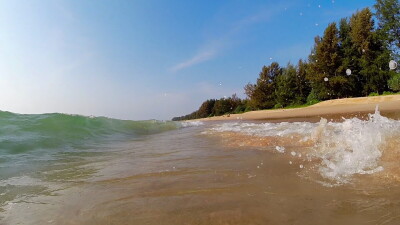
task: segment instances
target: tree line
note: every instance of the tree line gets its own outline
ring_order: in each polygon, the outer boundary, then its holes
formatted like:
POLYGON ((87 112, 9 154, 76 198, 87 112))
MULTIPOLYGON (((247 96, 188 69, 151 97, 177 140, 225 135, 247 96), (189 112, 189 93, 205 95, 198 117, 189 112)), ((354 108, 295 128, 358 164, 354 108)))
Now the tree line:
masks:
POLYGON ((235 94, 228 98, 205 100, 197 111, 187 115, 173 118, 173 120, 184 120, 218 116, 233 113, 239 113, 252 110, 279 108, 314 104, 320 101, 338 98, 366 96, 382 94, 386 92, 400 92, 400 74, 395 62, 399 62, 400 44, 400 4, 398 0, 377 0, 374 6, 375 14, 368 7, 354 13, 350 18, 342 18, 338 23, 332 22, 326 28, 322 37, 318 36, 314 38, 314 45, 307 60, 299 60, 296 65, 289 63, 283 67, 276 62, 263 66, 255 83, 249 83, 244 88, 247 98, 242 100, 235 94))

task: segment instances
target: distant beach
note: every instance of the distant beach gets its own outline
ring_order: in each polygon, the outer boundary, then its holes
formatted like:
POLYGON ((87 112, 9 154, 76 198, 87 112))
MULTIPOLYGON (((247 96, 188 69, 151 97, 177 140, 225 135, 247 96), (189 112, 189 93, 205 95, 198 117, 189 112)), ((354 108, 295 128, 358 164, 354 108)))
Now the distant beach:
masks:
POLYGON ((340 114, 355 114, 359 113, 363 114, 368 113, 373 113, 378 105, 380 113, 400 112, 400 95, 388 95, 386 96, 360 97, 356 98, 347 98, 323 101, 314 105, 302 108, 282 109, 264 110, 252 111, 240 114, 234 114, 198 119, 196 121, 211 121, 234 120, 275 120, 290 119, 312 117, 317 117, 330 116, 340 114))

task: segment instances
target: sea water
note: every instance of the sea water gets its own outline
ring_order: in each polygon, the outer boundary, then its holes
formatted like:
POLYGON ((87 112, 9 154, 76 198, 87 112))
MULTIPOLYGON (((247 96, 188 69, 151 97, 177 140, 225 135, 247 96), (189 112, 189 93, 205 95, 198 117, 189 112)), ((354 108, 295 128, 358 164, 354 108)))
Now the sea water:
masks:
POLYGON ((297 122, 236 121, 228 122, 201 122, 133 121, 75 115, 56 114, 24 115, 0 111, 0 224, 396 224, 400 223, 400 122, 397 116, 383 116, 377 111, 361 119, 353 116, 340 119, 322 118, 297 122))

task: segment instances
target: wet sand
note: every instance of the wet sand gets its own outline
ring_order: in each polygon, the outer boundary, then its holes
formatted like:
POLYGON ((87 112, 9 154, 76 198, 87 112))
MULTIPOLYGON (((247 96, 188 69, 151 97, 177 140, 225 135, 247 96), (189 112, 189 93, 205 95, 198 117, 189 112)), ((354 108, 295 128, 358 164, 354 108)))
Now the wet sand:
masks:
POLYGON ((240 114, 235 114, 199 119, 199 121, 211 121, 234 120, 280 120, 278 121, 286 120, 288 121, 299 120, 299 118, 310 118, 336 116, 336 117, 344 115, 364 115, 374 112, 377 105, 379 106, 379 110, 383 115, 396 113, 400 112, 400 95, 390 95, 386 96, 364 97, 354 98, 350 98, 331 100, 326 101, 307 107, 302 108, 286 109, 265 110, 253 111, 240 114))

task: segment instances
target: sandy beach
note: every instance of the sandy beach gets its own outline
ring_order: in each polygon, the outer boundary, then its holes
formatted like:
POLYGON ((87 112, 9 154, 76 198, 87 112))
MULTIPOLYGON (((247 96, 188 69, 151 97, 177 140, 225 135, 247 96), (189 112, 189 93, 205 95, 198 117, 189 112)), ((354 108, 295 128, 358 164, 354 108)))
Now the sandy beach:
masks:
POLYGON ((384 113, 391 112, 400 111, 400 95, 388 95, 386 96, 363 97, 329 100, 310 106, 302 108, 286 109, 263 110, 246 112, 241 114, 234 114, 207 118, 197 119, 200 121, 209 121, 232 120, 263 120, 286 119, 296 118, 315 117, 331 115, 344 114, 369 113, 374 112, 377 105, 378 105, 380 111, 384 113))

